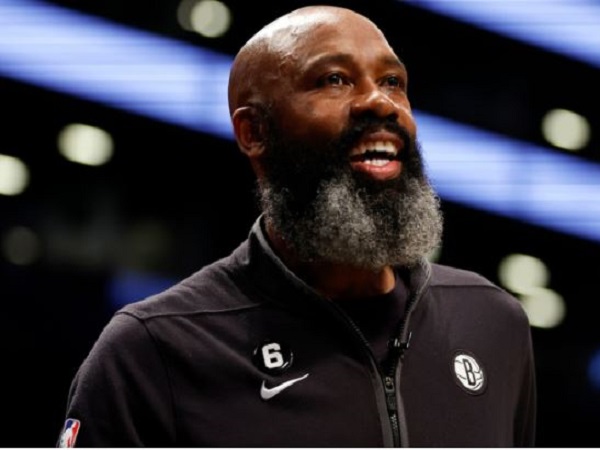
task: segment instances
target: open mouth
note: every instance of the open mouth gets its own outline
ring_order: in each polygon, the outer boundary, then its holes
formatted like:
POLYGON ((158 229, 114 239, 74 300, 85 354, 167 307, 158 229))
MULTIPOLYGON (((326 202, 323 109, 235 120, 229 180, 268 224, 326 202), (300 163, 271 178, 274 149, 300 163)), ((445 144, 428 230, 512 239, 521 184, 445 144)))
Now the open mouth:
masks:
POLYGON ((387 132, 377 132, 361 140, 358 145, 353 148, 350 153, 350 162, 354 170, 364 172, 375 178, 382 179, 388 179, 399 175, 401 170, 400 156, 400 152, 403 146, 403 141, 395 135, 387 132))
POLYGON ((350 157, 351 161, 362 160, 384 159, 389 160, 398 159, 399 154, 404 145, 403 140, 395 134, 385 131, 380 131, 364 136, 350 152, 350 157))
POLYGON ((362 163, 378 166, 382 166, 393 160, 399 160, 399 152, 397 147, 394 143, 390 142, 379 141, 379 142, 361 144, 351 152, 350 161, 353 162, 364 162, 362 163))

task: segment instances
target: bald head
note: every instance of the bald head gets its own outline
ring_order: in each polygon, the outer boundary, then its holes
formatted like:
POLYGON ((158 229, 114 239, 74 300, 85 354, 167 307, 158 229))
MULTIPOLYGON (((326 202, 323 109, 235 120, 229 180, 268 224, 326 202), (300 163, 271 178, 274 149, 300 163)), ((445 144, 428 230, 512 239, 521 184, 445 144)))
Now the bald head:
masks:
POLYGON ((239 51, 233 63, 230 74, 228 93, 230 115, 238 108, 252 104, 270 104, 271 87, 280 80, 282 67, 286 60, 293 59, 297 51, 307 38, 317 30, 327 26, 336 27, 346 27, 358 23, 376 30, 383 35, 369 19, 349 9, 331 6, 307 6, 293 11, 279 18, 268 24, 255 34, 239 51))

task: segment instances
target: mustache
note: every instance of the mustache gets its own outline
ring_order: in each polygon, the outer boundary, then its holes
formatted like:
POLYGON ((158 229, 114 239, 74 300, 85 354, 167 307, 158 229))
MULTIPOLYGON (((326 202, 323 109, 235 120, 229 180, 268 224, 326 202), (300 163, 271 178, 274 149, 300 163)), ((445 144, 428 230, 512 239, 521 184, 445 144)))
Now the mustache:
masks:
POLYGON ((414 140, 407 128, 397 123, 394 117, 382 118, 371 116, 363 116, 352 120, 342 133, 338 143, 340 148, 346 153, 358 143, 362 138, 366 134, 382 130, 392 133, 400 138, 407 152, 401 152, 401 158, 406 158, 405 153, 412 152, 414 145, 414 140))

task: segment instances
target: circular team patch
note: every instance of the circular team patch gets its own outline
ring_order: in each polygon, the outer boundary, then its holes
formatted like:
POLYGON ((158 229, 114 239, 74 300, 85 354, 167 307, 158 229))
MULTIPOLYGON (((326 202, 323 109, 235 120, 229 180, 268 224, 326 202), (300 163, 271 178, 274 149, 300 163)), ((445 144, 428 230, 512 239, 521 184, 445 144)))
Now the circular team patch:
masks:
POLYGON ((470 352, 459 350, 454 355, 452 363, 452 369, 456 383, 464 390, 468 393, 474 395, 478 395, 484 392, 487 385, 487 380, 486 373, 480 361, 470 352))

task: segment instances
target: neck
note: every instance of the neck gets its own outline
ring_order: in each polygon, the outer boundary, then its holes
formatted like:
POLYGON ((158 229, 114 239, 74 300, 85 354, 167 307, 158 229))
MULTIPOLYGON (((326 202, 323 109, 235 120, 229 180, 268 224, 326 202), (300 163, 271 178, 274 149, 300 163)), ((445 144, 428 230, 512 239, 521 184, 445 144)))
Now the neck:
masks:
POLYGON ((275 251, 285 264, 292 271, 310 286, 326 298, 333 300, 340 300, 358 298, 379 295, 390 292, 395 287, 395 275, 393 267, 387 266, 377 269, 367 269, 349 265, 324 262, 312 262, 308 263, 299 261, 286 243, 267 224, 267 233, 275 251))

